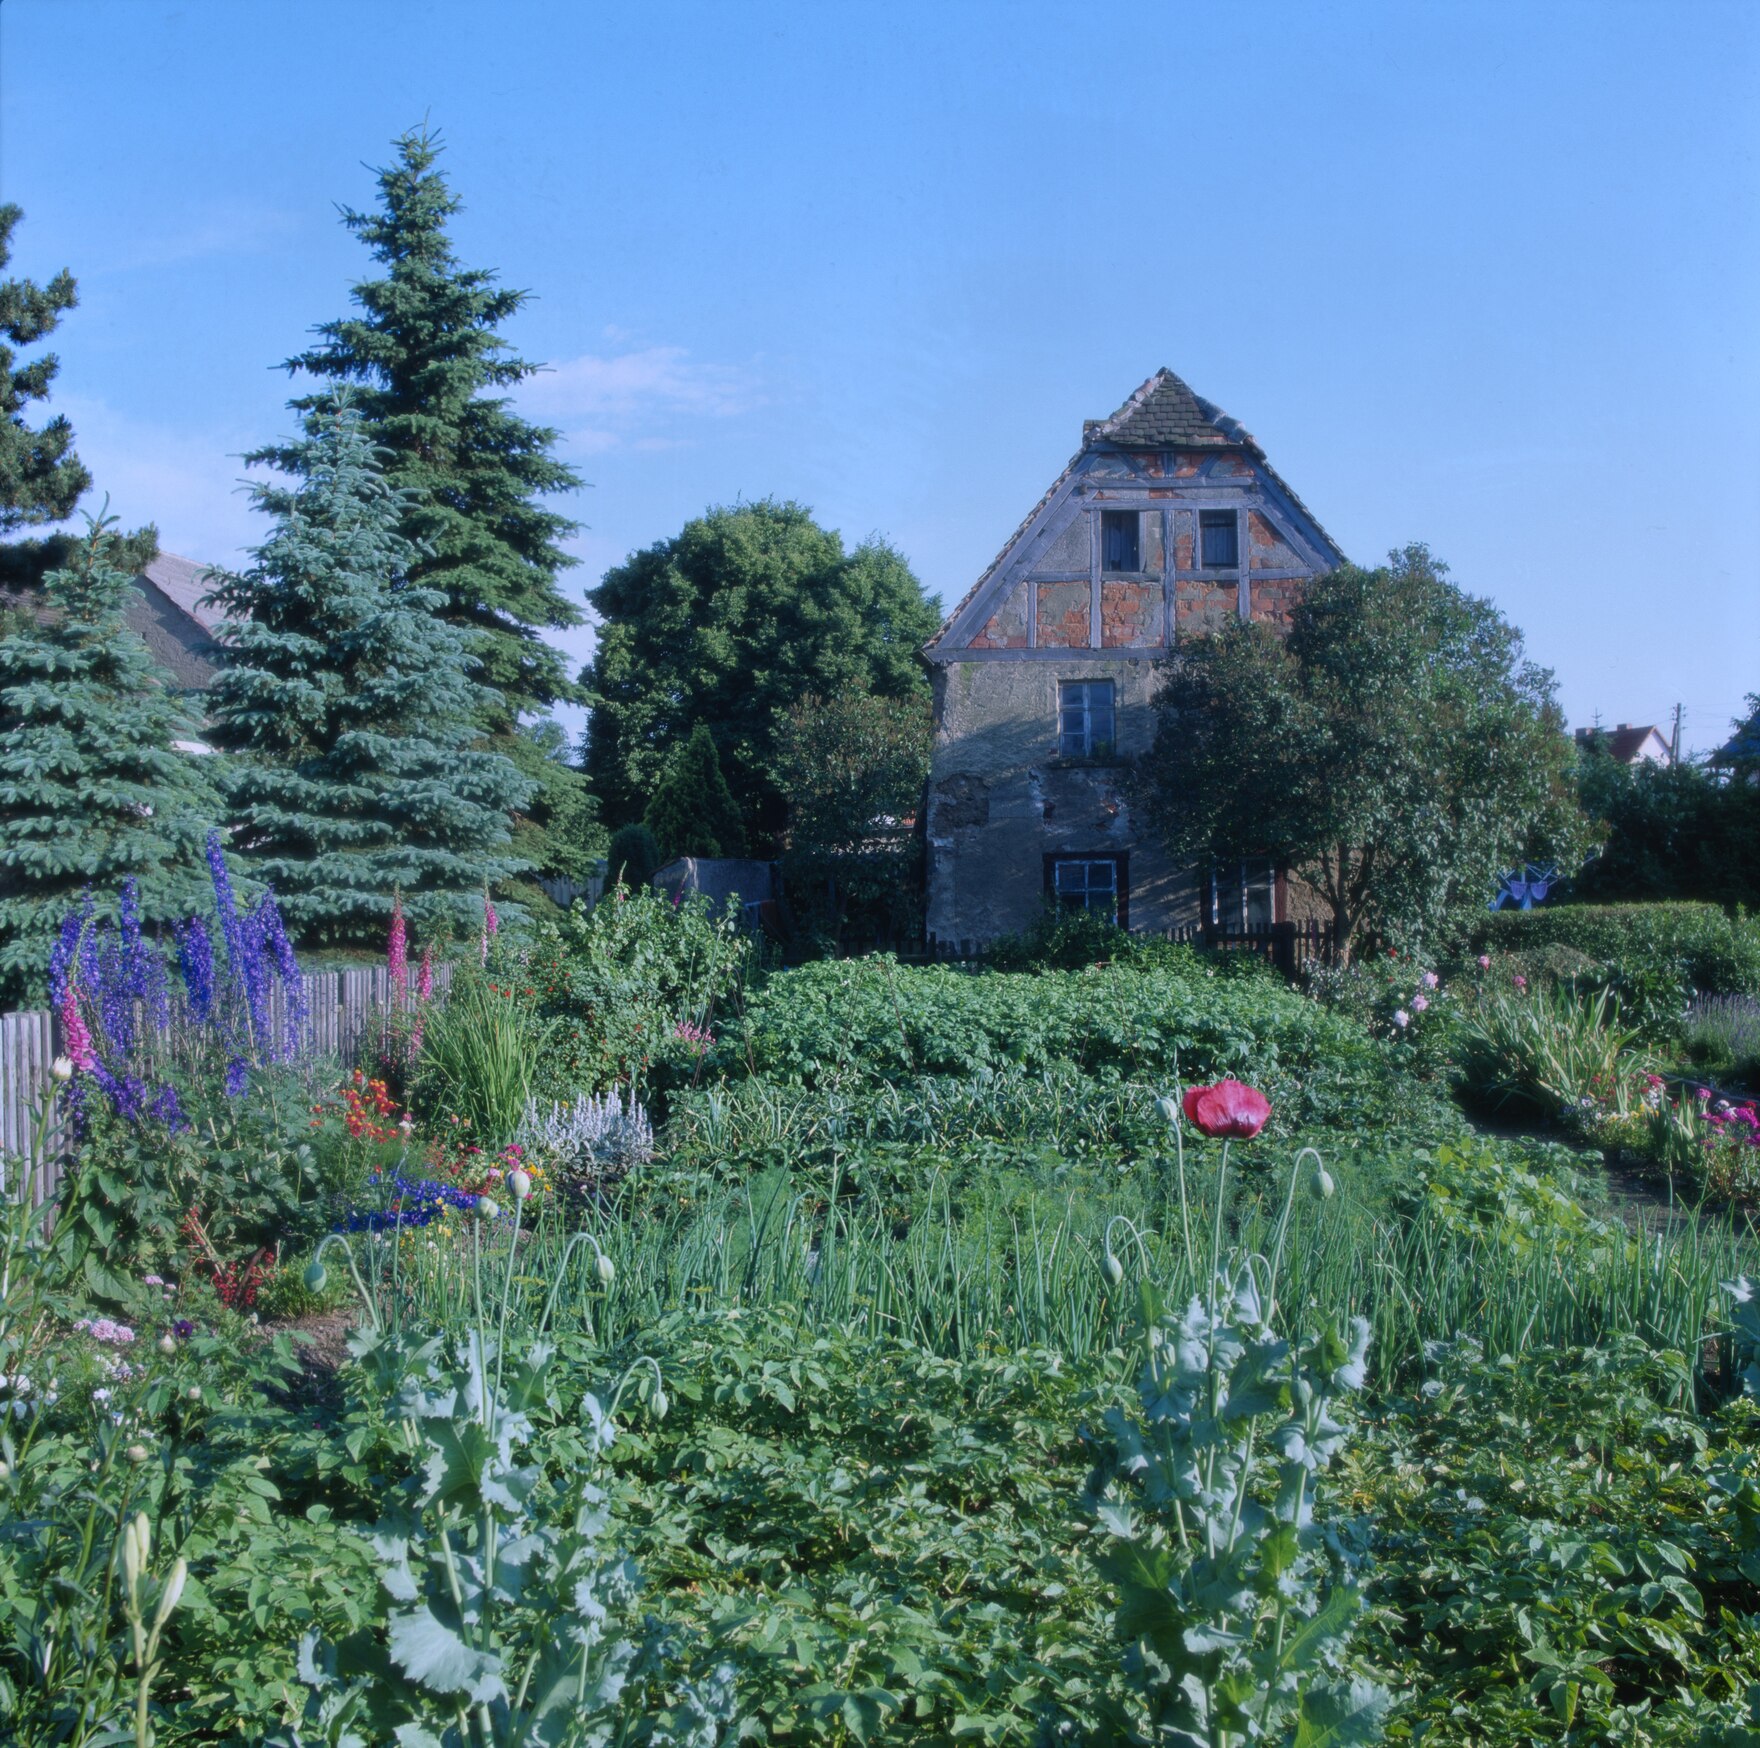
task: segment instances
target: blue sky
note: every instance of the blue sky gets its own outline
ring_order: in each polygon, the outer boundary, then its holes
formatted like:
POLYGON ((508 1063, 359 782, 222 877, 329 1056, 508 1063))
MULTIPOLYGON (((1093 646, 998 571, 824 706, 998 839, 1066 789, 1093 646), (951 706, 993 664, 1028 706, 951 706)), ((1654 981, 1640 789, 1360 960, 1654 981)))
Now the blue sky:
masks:
POLYGON ((1354 559, 1420 538, 1521 625, 1574 722, 1659 720, 1682 702, 1688 745, 1712 746, 1760 673, 1760 5, 1687 3, 1141 5, 564 4, 555 0, 0 0, 0 196, 25 207, 13 271, 75 270, 83 304, 63 325, 59 393, 101 487, 127 522, 156 520, 169 550, 226 562, 262 533, 236 491, 240 451, 288 428, 280 361, 338 312, 367 257, 336 221, 336 204, 366 205, 392 136, 426 116, 446 137, 463 258, 536 293, 510 337, 553 370, 525 393, 586 476, 574 589, 711 504, 770 494, 801 499, 851 540, 883 532, 949 604, 962 594, 1099 417, 1163 363, 1242 421, 1354 559))

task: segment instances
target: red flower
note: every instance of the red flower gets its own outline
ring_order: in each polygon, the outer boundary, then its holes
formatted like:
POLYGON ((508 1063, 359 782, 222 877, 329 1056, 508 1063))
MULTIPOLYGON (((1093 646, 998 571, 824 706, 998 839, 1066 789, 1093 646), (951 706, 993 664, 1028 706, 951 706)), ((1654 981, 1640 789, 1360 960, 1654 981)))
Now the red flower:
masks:
POLYGON ((1271 1112, 1269 1101, 1259 1091, 1229 1077, 1210 1086, 1188 1088, 1184 1096, 1183 1106, 1186 1117, 1201 1132, 1211 1138, 1252 1138, 1261 1131, 1271 1112))

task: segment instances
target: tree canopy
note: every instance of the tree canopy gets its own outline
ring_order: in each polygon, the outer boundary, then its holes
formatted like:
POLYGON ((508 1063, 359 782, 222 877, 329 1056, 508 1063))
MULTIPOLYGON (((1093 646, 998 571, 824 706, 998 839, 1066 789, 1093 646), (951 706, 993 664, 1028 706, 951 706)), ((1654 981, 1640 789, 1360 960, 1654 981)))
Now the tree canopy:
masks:
POLYGON ((583 678, 590 696, 586 767, 612 824, 639 818, 671 757, 700 724, 710 728, 749 839, 773 844, 786 827, 787 801, 777 758, 787 712, 808 694, 829 695, 855 686, 894 699, 928 692, 917 654, 939 620, 901 554, 877 539, 847 551, 839 535, 820 527, 805 506, 765 500, 712 510, 609 572, 588 597, 601 621, 595 658, 583 678))
POLYGON ((397 890, 413 920, 430 927, 471 927, 485 883, 502 880, 520 867, 507 853, 509 812, 525 804, 531 789, 505 757, 479 747, 482 688, 467 676, 472 661, 463 632, 438 617, 440 594, 410 579, 415 553, 401 532, 404 504, 379 473, 362 417, 345 403, 309 410, 303 438, 276 451, 295 484, 257 484, 253 500, 275 523, 248 573, 222 578, 214 594, 229 616, 218 637, 225 661, 209 692, 213 741, 232 753, 223 776, 236 845, 255 874, 273 885, 289 928, 307 943, 365 944, 381 937, 397 890))
MULTIPOLYGON (((579 476, 553 454, 558 433, 518 417, 505 395, 540 368, 514 354, 498 330, 521 309, 529 294, 501 286, 493 272, 465 267, 455 253, 447 227, 462 205, 436 166, 441 142, 424 127, 395 141, 395 162, 377 172, 380 205, 373 213, 344 209, 343 223, 363 241, 384 272, 352 287, 359 313, 318 326, 319 343, 288 360, 287 369, 354 386, 352 400, 373 444, 383 452, 383 470, 400 506, 399 532, 419 550, 410 561, 409 582, 440 593, 442 617, 465 633, 479 666, 485 727, 509 733, 519 714, 576 697, 560 653, 543 641, 543 630, 579 624, 582 611, 556 587, 561 572, 575 562, 559 545, 578 526, 540 500, 581 486, 579 476)), ((289 450, 271 445, 252 458, 286 467, 289 450)), ((322 390, 291 403, 304 413, 325 404, 322 390)))
POLYGON ((1311 583, 1284 638, 1265 626, 1236 624, 1183 650, 1171 661, 1159 699, 1157 739, 1135 774, 1137 804, 1178 853, 1217 857, 1272 856, 1310 882, 1329 906, 1341 949, 1347 956, 1362 933, 1397 942, 1433 936, 1452 916, 1488 901, 1499 871, 1532 856, 1575 857, 1585 839, 1571 781, 1572 754, 1554 698, 1552 675, 1524 660, 1521 636, 1488 602, 1463 593, 1423 545, 1411 545, 1374 571, 1349 565, 1311 583))
POLYGON ((132 580, 116 561, 119 545, 108 523, 93 519, 69 566, 46 577, 39 608, 0 641, 0 812, 7 824, 0 850, 0 987, 11 1001, 38 997, 54 931, 88 886, 110 904, 124 878, 138 880, 141 920, 160 924, 186 915, 199 906, 203 839, 216 809, 206 767, 214 764, 175 745, 198 734, 124 614, 132 580))

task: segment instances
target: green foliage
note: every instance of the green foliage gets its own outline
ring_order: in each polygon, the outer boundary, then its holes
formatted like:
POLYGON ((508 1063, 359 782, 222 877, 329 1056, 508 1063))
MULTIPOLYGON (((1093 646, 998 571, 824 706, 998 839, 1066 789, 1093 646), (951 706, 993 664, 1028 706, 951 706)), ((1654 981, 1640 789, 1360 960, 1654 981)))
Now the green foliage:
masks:
POLYGON ((592 865, 604 852, 605 834, 598 821, 598 804, 584 775, 569 762, 566 732, 558 721, 546 716, 521 726, 517 732, 495 737, 491 745, 506 757, 531 786, 531 798, 514 820, 512 854, 539 876, 583 882, 592 865))
POLYGON ((1469 934, 1467 950, 1523 957, 1550 946, 1570 947, 1606 967, 1617 992, 1623 985, 1665 991, 1676 1022, 1692 993, 1760 995, 1760 919, 1728 916, 1712 905, 1685 902, 1613 906, 1557 905, 1526 912, 1504 911, 1481 916, 1469 934))
MULTIPOLYGON (((556 586, 571 559, 560 546, 577 525, 542 504, 546 495, 578 489, 580 477, 553 454, 558 433, 519 417, 508 395, 540 367, 512 355, 498 330, 521 310, 529 293, 498 286, 494 273, 461 265, 447 230, 461 204, 437 168, 440 139, 422 127, 395 141, 396 162, 377 173, 381 207, 373 213, 343 210, 343 223, 366 244, 384 274, 353 286, 358 314, 319 325, 320 343, 287 361, 287 368, 353 387, 353 397, 398 503, 398 531, 417 551, 408 568, 411 585, 440 596, 439 615, 463 634, 487 693, 477 701, 485 726, 507 735, 522 712, 576 697, 559 653, 543 641, 543 630, 578 624, 581 612, 556 586)), ((250 459, 299 473, 299 446, 265 447, 250 459)), ((321 412, 331 401, 322 390, 292 403, 303 412, 321 412)))
POLYGON ((476 747, 482 689, 469 679, 465 636, 435 616, 440 597, 408 576, 413 550, 398 532, 400 500, 381 477, 362 417, 346 401, 308 414, 304 441, 276 454, 298 483, 253 487, 255 503, 276 522, 250 573, 224 578, 214 594, 230 616, 218 635, 225 660, 208 693, 214 740, 232 753, 223 774, 236 843, 257 876, 272 885, 290 931, 305 943, 375 945, 383 939, 395 891, 418 928, 471 930, 486 886, 517 869, 507 854, 509 810, 525 803, 531 788, 504 756, 476 747))
POLYGON ((483 1146, 511 1141, 535 1087, 549 1028, 527 995, 514 986, 459 968, 445 1000, 436 1004, 425 1021, 421 1048, 415 1066, 415 1092, 419 1104, 432 1119, 469 1119, 475 1139, 483 1146))
POLYGON ((653 791, 642 821, 653 837, 663 864, 681 856, 738 857, 745 851, 745 832, 739 811, 724 777, 715 744, 707 725, 699 722, 683 745, 674 752, 653 791))
POLYGON ((1577 778, 1584 811, 1600 825, 1604 838, 1600 852, 1572 881, 1572 899, 1595 904, 1695 899, 1722 906, 1760 907, 1760 784, 1724 780, 1703 766, 1684 761, 1666 767, 1646 762, 1622 766, 1600 743, 1593 743, 1579 756, 1577 778))
POLYGON ((608 879, 614 883, 620 883, 637 890, 647 888, 662 862, 657 842, 645 823, 623 826, 612 837, 607 851, 608 879))
POLYGON ((1449 923, 1486 902, 1500 869, 1541 853, 1573 860, 1583 836, 1551 674, 1523 660, 1521 636, 1487 602, 1462 593, 1423 546, 1410 546, 1374 572, 1347 566, 1309 585, 1285 638, 1265 626, 1236 624, 1185 649, 1159 694, 1156 748, 1139 766, 1138 792, 1146 815, 1177 851, 1226 857, 1271 855, 1297 870, 1324 898, 1347 956, 1360 934, 1409 946, 1439 940, 1449 923))
POLYGON ((712 510, 609 572, 588 597, 601 623, 593 663, 584 678, 591 707, 585 764, 610 820, 623 824, 639 815, 672 756, 700 723, 713 729, 730 790, 755 841, 768 844, 785 829, 788 803, 778 764, 787 712, 810 693, 828 697, 858 685, 883 698, 907 698, 926 691, 917 651, 934 630, 938 616, 902 557, 882 542, 867 543, 847 553, 838 534, 821 529, 801 505, 768 500, 712 510))
POLYGON ((1321 1478, 1347 1441, 1342 1399, 1363 1387, 1371 1329, 1363 1318, 1293 1343, 1276 1328, 1276 1263, 1256 1258, 1217 1278, 1207 1299, 1172 1312, 1152 1288, 1144 1288, 1145 1357, 1134 1415, 1114 1408, 1106 1418, 1115 1447, 1093 1507, 1104 1541, 1096 1561, 1118 1595, 1117 1632, 1125 1647, 1124 1672, 1147 1710, 1147 1739, 1184 1745, 1256 1740, 1347 1745, 1376 1742, 1391 1695, 1349 1670, 1344 1658, 1364 1602, 1339 1534, 1319 1513, 1321 1478))
POLYGON ((601 1093, 621 1084, 640 1097, 652 1086, 662 1090, 700 1073, 705 1044, 747 973, 751 949, 732 915, 713 916, 707 901, 695 896, 676 903, 650 886, 632 890, 618 884, 591 911, 575 910, 555 925, 538 928, 510 966, 508 977, 529 991, 553 1027, 539 1090, 546 1099, 573 1098, 578 1092, 601 1093))
MULTIPOLYGON (((45 287, 23 278, 0 281, 0 532, 61 521, 69 517, 92 480, 73 449, 74 435, 66 415, 55 415, 36 429, 25 422, 30 403, 47 399, 60 363, 52 352, 20 364, 12 347, 35 345, 55 331, 63 314, 77 305, 77 287, 71 274, 63 268, 45 287)), ((0 205, 0 273, 10 264, 13 232, 23 214, 16 204, 0 205)))
POLYGON ((1639 1033, 1620 1022, 1618 1005, 1607 990, 1587 999, 1558 988, 1519 989, 1498 985, 1485 987, 1463 1013, 1454 1043, 1463 1087, 1482 1107, 1497 1110, 1513 1102, 1540 1116, 1572 1124, 1608 1113, 1624 1118, 1636 1109, 1644 1077, 1654 1065, 1638 1048, 1639 1033))
POLYGON ((13 1003, 40 1000, 52 934, 89 886, 112 895, 128 876, 139 880, 143 918, 160 925, 199 908, 200 849, 216 804, 201 762, 173 744, 197 733, 123 615, 131 584, 115 562, 116 545, 108 522, 91 521, 72 567, 50 574, 44 592, 48 612, 43 621, 26 620, 0 642, 0 809, 6 817, 5 843, 0 846, 0 990, 13 1003))

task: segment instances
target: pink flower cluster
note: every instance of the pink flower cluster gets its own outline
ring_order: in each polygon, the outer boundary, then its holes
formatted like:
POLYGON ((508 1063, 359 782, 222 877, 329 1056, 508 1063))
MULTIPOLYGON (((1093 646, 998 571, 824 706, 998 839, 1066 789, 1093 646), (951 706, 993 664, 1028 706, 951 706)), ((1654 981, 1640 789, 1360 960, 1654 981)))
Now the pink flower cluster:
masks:
POLYGON ((119 1345, 132 1344, 136 1338, 134 1330, 126 1325, 117 1323, 108 1318, 89 1319, 83 1318, 76 1321, 73 1327, 97 1341, 119 1345))
MULTIPOLYGON (((1718 1141, 1760 1149, 1760 1106, 1753 1102, 1737 1105, 1726 1099, 1707 1102, 1702 1115, 1715 1134, 1707 1138, 1706 1145, 1715 1145, 1718 1141)), ((1709 1100, 1708 1090, 1700 1093, 1702 1103, 1709 1100)))
POLYGON ((679 1021, 674 1029, 674 1037, 683 1042, 695 1053, 701 1055, 715 1044, 714 1034, 705 1027, 700 1027, 689 1021, 679 1021))

